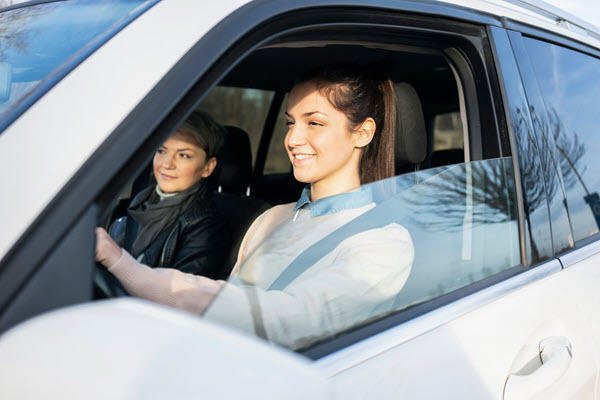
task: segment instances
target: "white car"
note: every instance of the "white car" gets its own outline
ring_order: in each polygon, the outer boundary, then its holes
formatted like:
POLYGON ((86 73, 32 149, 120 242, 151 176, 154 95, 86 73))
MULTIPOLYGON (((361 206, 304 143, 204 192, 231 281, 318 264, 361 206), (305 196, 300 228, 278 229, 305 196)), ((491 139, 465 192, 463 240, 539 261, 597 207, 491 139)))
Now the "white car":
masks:
POLYGON ((600 122, 600 30, 538 0, 485 1, 323 0, 290 1, 76 0, 23 3, 0 10, 0 155, 3 187, 0 203, 0 397, 76 399, 227 398, 488 399, 596 399, 600 397, 600 196, 600 150, 596 132, 600 122), (94 263, 95 226, 107 226, 122 214, 157 146, 196 108, 206 110, 228 129, 232 138, 222 159, 215 195, 238 242, 251 221, 265 206, 297 201, 302 187, 293 177, 283 146, 285 97, 296 77, 317 65, 366 62, 381 61, 396 84, 401 128, 396 137, 396 177, 380 184, 394 188, 379 200, 363 231, 383 221, 397 221, 410 232, 416 255, 406 285, 389 300, 391 307, 343 330, 319 337, 295 351, 200 317, 130 297, 108 298, 119 294, 94 263))

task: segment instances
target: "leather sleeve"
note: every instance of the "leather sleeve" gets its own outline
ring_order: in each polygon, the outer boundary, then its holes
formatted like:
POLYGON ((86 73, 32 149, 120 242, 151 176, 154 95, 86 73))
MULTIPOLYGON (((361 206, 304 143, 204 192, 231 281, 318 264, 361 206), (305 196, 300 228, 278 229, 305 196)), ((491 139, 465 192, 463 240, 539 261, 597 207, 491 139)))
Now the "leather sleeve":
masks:
POLYGON ((126 229, 126 225, 127 217, 125 216, 119 218, 112 223, 110 227, 108 232, 111 237, 120 247, 124 247, 124 241, 126 229))
POLYGON ((231 245, 231 235, 227 226, 223 219, 217 215, 209 215, 198 219, 184 228, 177 241, 176 258, 173 265, 168 267, 180 270, 185 273, 189 273, 203 276, 214 279, 226 279, 229 275, 233 266, 226 266, 224 263, 231 245))

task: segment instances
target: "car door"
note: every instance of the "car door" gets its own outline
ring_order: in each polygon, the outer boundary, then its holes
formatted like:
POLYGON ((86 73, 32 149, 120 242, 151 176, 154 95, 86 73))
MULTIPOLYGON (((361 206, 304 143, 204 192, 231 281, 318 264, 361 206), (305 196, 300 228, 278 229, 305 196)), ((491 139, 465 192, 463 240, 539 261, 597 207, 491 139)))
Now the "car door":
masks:
MULTIPOLYGON (((596 398, 598 369, 595 338, 597 317, 589 311, 598 309, 598 297, 595 293, 599 275, 593 259, 594 246, 572 251, 573 242, 564 206, 561 173, 550 151, 552 144, 547 142, 534 121, 522 81, 528 77, 518 68, 508 35, 503 29, 492 27, 489 31, 502 90, 494 94, 503 99, 506 116, 510 122, 511 146, 516 173, 514 177, 519 204, 521 264, 519 275, 499 280, 457 301, 436 307, 434 301, 429 312, 319 359, 316 364, 327 372, 338 386, 346 388, 353 398, 523 398, 596 398), (554 254, 565 250, 580 260, 564 268, 561 264, 569 257, 554 258, 554 254)), ((506 239, 497 235, 498 244, 489 248, 497 247, 506 239)), ((440 263, 449 255, 443 252, 439 256, 440 263)), ((394 323, 390 318, 388 326, 394 323)))
MULTIPOLYGON (((568 211, 572 246, 556 247, 556 253, 564 268, 574 268, 580 271, 582 281, 590 280, 597 285, 598 281, 597 265, 598 261, 598 236, 600 209, 598 205, 598 185, 596 149, 597 114, 592 100, 600 88, 596 80, 590 78, 600 72, 599 52, 593 48, 539 33, 520 34, 511 32, 511 42, 517 51, 520 70, 528 69, 530 87, 527 92, 530 99, 535 99, 535 105, 529 100, 541 130, 547 130, 549 141, 553 141, 556 151, 553 155, 556 164, 562 172, 565 200, 557 204, 557 208, 568 211)), ((583 284, 579 295, 581 306, 585 311, 590 330, 598 347, 598 302, 597 291, 583 284)), ((555 226, 564 223, 565 219, 557 216, 552 219, 555 226)))

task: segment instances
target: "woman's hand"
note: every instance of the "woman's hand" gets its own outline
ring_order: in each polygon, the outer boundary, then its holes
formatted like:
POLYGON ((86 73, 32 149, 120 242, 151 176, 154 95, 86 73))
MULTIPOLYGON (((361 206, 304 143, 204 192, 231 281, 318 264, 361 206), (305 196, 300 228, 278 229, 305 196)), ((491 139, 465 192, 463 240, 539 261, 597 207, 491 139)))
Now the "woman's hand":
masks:
POLYGON ((96 243, 95 256, 96 260, 108 268, 113 267, 120 258, 122 253, 122 249, 114 242, 105 229, 99 227, 95 229, 96 237, 96 243))

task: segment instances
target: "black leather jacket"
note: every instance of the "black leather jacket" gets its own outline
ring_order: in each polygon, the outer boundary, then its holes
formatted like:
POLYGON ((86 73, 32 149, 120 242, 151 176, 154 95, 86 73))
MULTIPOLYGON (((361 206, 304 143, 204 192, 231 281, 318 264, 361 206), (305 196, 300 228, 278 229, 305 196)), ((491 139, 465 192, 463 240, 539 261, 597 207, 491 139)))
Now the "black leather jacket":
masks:
MULTIPOLYGON (((144 257, 141 262, 154 268, 174 268, 183 272, 206 276, 215 279, 224 279, 228 277, 232 267, 224 264, 231 245, 231 235, 224 217, 219 214, 214 203, 203 193, 198 195, 188 208, 179 217, 175 223, 161 232, 155 240, 143 251, 144 257)), ((109 232, 110 236, 123 247, 128 216, 116 220, 112 225, 109 232)), ((132 254, 137 259, 140 254, 132 254)))

